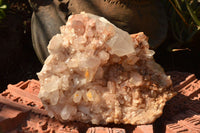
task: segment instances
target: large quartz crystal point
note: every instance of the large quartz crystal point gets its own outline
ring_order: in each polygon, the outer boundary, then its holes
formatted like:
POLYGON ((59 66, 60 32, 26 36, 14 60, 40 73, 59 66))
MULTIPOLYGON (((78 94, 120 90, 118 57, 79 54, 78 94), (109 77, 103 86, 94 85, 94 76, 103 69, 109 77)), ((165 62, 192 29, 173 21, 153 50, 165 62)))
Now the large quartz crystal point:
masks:
POLYGON ((166 101, 170 99, 174 94, 172 88, 172 82, 169 76, 166 75, 160 65, 153 60, 154 51, 149 50, 148 38, 141 32, 137 34, 130 35, 126 32, 118 28, 105 19, 105 18, 86 13, 80 13, 82 14, 71 15, 66 24, 60 28, 61 33, 54 36, 51 40, 48 46, 48 50, 50 54, 46 60, 42 70, 38 74, 41 87, 39 95, 46 109, 51 117, 55 117, 63 121, 79 121, 87 123, 90 122, 93 124, 121 123, 128 124, 146 124, 152 122, 162 114, 162 111, 166 101))

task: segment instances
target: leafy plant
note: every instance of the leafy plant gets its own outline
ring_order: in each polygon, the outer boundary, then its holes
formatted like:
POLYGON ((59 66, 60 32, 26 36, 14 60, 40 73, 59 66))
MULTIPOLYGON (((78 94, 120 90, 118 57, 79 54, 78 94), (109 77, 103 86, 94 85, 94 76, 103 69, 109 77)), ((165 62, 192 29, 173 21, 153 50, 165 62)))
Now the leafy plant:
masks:
POLYGON ((2 0, 0 0, 0 23, 1 21, 5 16, 5 12, 4 11, 7 7, 5 4, 4 5, 2 0))
POLYGON ((168 12, 170 15, 170 21, 173 35, 178 41, 182 43, 185 42, 190 41, 195 34, 200 31, 200 0, 168 0, 169 9, 168 12))

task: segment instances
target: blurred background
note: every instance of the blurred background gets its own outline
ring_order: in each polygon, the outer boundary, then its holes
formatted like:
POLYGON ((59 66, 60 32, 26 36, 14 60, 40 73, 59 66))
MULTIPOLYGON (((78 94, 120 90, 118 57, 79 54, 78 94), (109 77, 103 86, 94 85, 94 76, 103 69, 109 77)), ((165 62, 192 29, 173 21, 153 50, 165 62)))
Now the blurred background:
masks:
POLYGON ((28 79, 37 78, 36 73, 37 72, 39 72, 42 66, 40 62, 38 61, 37 56, 36 56, 32 46, 31 33, 31 20, 32 10, 29 5, 28 0, 0 0, 1 1, 1 5, 2 7, 4 4, 5 9, 3 9, 4 16, 1 10, 1 16, 3 16, 0 21, 0 76, 0 88, 2 92, 6 88, 8 84, 14 84, 19 82, 20 81, 25 81, 28 79))
MULTIPOLYGON (((31 22, 32 10, 29 5, 28 0, 0 0, 0 88, 1 92, 6 89, 8 84, 15 84, 21 81, 25 81, 29 79, 37 79, 36 73, 41 70, 42 66, 35 53, 32 45, 31 34, 31 22)), ((156 49, 155 48, 156 53, 154 56, 155 60, 167 71, 182 71, 186 72, 195 73, 198 78, 200 77, 200 18, 200 2, 197 0, 162 0, 168 17, 168 33, 167 37, 163 43, 156 49)))

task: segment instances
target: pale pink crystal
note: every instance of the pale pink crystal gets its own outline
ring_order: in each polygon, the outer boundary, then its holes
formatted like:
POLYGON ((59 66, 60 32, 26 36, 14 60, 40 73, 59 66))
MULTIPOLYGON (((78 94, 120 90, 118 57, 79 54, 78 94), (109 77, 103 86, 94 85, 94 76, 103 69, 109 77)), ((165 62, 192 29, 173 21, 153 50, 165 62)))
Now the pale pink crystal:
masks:
POLYGON ((48 48, 50 54, 45 63, 41 71, 38 75, 41 85, 39 96, 52 118, 54 116, 63 121, 73 121, 90 122, 94 124, 120 123, 129 124, 146 124, 152 122, 162 114, 162 111, 166 101, 168 100, 174 95, 171 87, 172 83, 170 77, 166 75, 160 65, 155 62, 153 58, 154 51, 149 49, 148 39, 142 32, 130 36, 128 33, 118 28, 105 19, 105 18, 86 13, 80 13, 82 14, 71 15, 66 25, 61 27, 61 34, 58 34, 53 37, 50 42, 48 48))

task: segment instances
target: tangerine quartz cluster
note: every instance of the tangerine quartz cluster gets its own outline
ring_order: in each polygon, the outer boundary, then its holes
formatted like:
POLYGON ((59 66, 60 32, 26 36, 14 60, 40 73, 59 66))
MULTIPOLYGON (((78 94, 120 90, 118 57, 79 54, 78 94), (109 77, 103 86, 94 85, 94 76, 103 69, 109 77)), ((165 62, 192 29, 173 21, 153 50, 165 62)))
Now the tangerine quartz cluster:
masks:
POLYGON ((102 17, 82 12, 82 13, 70 16, 66 24, 60 28, 61 33, 54 36, 50 41, 48 48, 50 54, 46 60, 42 69, 38 74, 39 79, 41 86, 39 96, 48 112, 51 117, 55 117, 63 121, 80 121, 85 123, 100 124, 115 123, 134 124, 146 124, 152 122, 162 114, 162 111, 166 101, 170 99, 174 94, 172 88, 172 82, 169 75, 167 76, 161 66, 153 60, 154 51, 149 49, 148 39, 142 32, 130 35, 126 32, 118 28, 102 17))

